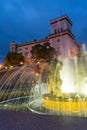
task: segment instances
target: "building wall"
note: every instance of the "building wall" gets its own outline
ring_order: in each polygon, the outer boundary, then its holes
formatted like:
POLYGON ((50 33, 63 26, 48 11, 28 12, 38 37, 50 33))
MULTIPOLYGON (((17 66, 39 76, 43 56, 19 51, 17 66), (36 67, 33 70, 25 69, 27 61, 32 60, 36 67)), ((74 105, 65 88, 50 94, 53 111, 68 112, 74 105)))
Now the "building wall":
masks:
POLYGON ((31 56, 30 54, 32 53, 30 53, 32 46, 33 45, 27 45, 23 46, 18 46, 17 49, 17 53, 22 53, 22 55, 26 58, 28 55, 31 56))
POLYGON ((22 55, 26 58, 27 57, 31 57, 31 53, 32 47, 36 45, 37 44, 42 44, 42 46, 45 42, 49 42, 49 40, 48 39, 44 39, 46 40, 35 41, 31 43, 22 44, 17 46, 17 53, 22 53, 22 55))

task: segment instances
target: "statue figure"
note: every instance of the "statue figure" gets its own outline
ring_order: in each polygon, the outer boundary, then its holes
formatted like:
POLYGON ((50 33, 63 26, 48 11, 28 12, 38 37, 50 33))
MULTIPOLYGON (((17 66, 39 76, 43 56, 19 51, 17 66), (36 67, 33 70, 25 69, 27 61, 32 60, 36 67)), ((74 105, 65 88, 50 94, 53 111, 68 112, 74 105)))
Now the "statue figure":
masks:
POLYGON ((62 81, 60 77, 60 70, 62 69, 63 65, 63 63, 62 62, 55 59, 56 60, 53 60, 50 66, 50 73, 47 80, 48 88, 48 90, 49 94, 53 95, 57 97, 61 97, 62 95, 61 89, 62 81))

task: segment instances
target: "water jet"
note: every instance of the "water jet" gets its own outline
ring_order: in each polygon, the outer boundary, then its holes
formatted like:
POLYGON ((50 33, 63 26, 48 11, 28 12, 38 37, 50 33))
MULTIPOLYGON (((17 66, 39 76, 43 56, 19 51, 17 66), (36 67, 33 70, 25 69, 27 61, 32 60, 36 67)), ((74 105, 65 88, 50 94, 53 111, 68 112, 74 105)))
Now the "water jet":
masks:
POLYGON ((83 55, 80 55, 73 58, 62 58, 59 60, 55 59, 48 61, 46 60, 39 62, 39 65, 35 64, 36 65, 25 65, 20 68, 16 70, 8 70, 2 77, 0 81, 0 109, 4 109, 20 111, 25 111, 29 112, 31 111, 35 113, 41 114, 52 115, 74 116, 87 117, 87 91, 86 93, 87 87, 87 54, 84 53, 83 55), (37 66, 41 67, 39 68, 39 70, 37 66))

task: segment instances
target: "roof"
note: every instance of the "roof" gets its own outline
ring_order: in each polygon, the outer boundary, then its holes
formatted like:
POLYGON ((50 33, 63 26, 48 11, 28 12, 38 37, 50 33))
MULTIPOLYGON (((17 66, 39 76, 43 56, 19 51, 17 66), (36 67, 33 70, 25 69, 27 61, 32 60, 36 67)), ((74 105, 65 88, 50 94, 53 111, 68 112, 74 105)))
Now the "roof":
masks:
POLYGON ((63 21, 65 18, 72 26, 72 21, 70 19, 67 15, 62 15, 64 16, 61 16, 51 20, 50 23, 51 24, 53 24, 59 21, 63 21))
POLYGON ((25 46, 28 45, 39 44, 43 42, 48 42, 50 40, 48 39, 44 39, 42 40, 38 40, 31 42, 24 43, 20 44, 17 44, 17 47, 25 46))

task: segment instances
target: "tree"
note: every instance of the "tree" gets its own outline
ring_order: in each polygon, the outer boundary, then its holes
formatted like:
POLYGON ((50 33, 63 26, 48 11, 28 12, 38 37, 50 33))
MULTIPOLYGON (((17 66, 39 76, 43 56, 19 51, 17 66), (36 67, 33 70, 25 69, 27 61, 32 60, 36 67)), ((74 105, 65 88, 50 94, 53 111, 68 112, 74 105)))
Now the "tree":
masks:
POLYGON ((24 64, 24 58, 21 53, 18 53, 18 54, 15 52, 8 52, 5 58, 4 66, 8 66, 7 67, 11 66, 15 66, 19 64, 21 63, 19 62, 23 62, 24 64))
POLYGON ((32 54, 32 58, 35 58, 36 60, 37 61, 41 59, 49 59, 53 58, 55 53, 55 49, 52 47, 51 47, 49 42, 45 42, 47 43, 42 44, 44 45, 38 44, 32 47, 31 54, 32 54))
POLYGON ((46 51, 47 58, 52 59, 54 57, 55 53, 55 48, 51 47, 49 42, 47 42, 42 45, 45 47, 46 51))

